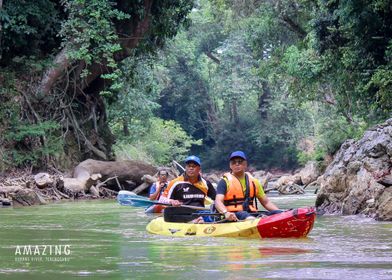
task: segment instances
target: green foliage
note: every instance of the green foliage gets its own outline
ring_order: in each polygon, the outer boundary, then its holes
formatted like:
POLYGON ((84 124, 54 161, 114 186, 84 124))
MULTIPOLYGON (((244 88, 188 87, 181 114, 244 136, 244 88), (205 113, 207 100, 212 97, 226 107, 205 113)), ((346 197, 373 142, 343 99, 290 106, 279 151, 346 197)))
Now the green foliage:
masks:
MULTIPOLYGON (((159 116, 164 119, 172 119, 181 125, 187 133, 192 135, 194 138, 206 140, 209 128, 208 119, 211 113, 211 106, 210 97, 208 91, 208 85, 198 67, 198 58, 195 53, 194 45, 181 35, 170 46, 177 49, 168 60, 163 62, 167 68, 165 72, 160 74, 164 75, 163 83, 164 81, 163 89, 160 93, 160 97, 159 102, 161 106, 159 116)), ((168 48, 165 53, 173 52, 168 48)))
POLYGON ((12 0, 4 2, 2 9, 0 9, 1 36, 0 55, 0 64, 5 65, 11 62, 14 57, 21 57, 34 55, 37 56, 42 56, 49 53, 60 44, 60 38, 56 36, 60 29, 62 15, 58 5, 52 1, 48 0, 26 1, 19 1, 12 0))
MULTIPOLYGON (((45 0, 32 1, 6 1, 0 15, 2 26, 0 67, 0 155, 11 164, 38 164, 41 157, 54 157, 61 148, 58 140, 63 104, 56 106, 56 115, 38 109, 39 118, 35 118, 33 112, 22 112, 27 109, 23 88, 28 88, 38 80, 51 59, 61 47, 67 46, 71 69, 71 80, 56 84, 56 93, 64 91, 66 103, 83 117, 83 129, 89 130, 93 127, 103 135, 99 128, 109 124, 118 141, 115 149, 119 158, 143 159, 158 164, 163 164, 192 152, 203 156, 204 168, 227 168, 227 155, 233 150, 242 149, 249 155, 251 165, 260 168, 278 167, 292 168, 309 160, 322 160, 326 154, 333 154, 347 138, 358 138, 367 127, 390 116, 392 111, 392 14, 389 0, 360 1, 318 1, 300 0, 264 1, 202 0, 198 1, 178 0, 153 1, 147 31, 130 44, 138 45, 124 50, 119 44, 132 35, 145 15, 145 1, 67 0, 57 2, 45 0), (94 64, 109 70, 92 84, 86 85, 87 69, 80 76, 80 68, 89 69, 94 64), (297 143, 310 138, 316 145, 312 153, 302 151, 297 143), (93 109, 86 105, 92 96, 104 97, 105 104, 96 103, 93 109), (124 54, 129 58, 119 63, 124 54), (83 91, 75 97, 76 89, 83 91), (162 51, 156 51, 166 43, 162 51)), ((31 96, 34 107, 39 103, 54 105, 58 95, 41 100, 31 96)))
POLYGON ((358 115, 369 122, 379 121, 389 116, 392 109, 390 99, 389 80, 388 72, 391 67, 390 44, 392 37, 392 9, 384 9, 386 1, 346 1, 341 3, 337 1, 318 1, 319 8, 312 21, 312 27, 311 34, 314 40, 310 41, 309 47, 315 49, 320 55, 320 62, 325 65, 320 77, 325 80, 330 77, 334 77, 331 83, 341 112, 358 115))
MULTIPOLYGON (((116 31, 114 22, 130 18, 130 15, 123 12, 115 8, 115 3, 105 0, 97 0, 89 1, 79 0, 77 1, 64 1, 65 7, 69 15, 68 20, 64 22, 60 34, 63 38, 63 44, 69 46, 68 54, 70 59, 75 60, 81 60, 85 62, 87 66, 94 62, 99 62, 106 65, 111 68, 117 69, 117 64, 114 58, 114 53, 122 49, 118 41, 119 38, 116 31)), ((110 74, 104 75, 103 78, 114 80, 119 76, 118 72, 114 71, 110 74)), ((88 74, 85 71, 84 75, 88 74)))
POLYGON ((40 167, 45 163, 41 161, 42 158, 59 156, 62 152, 62 140, 56 133, 59 127, 57 123, 50 121, 46 121, 36 124, 25 124, 21 123, 14 127, 13 127, 5 134, 4 139, 7 146, 12 144, 17 149, 6 151, 4 158, 8 163, 12 162, 12 165, 21 167, 24 166, 33 166, 40 167))
POLYGON ((108 103, 109 123, 114 134, 121 138, 127 133, 124 129, 132 131, 133 140, 136 140, 139 131, 144 131, 146 124, 146 120, 150 118, 154 115, 154 111, 159 108, 159 104, 155 102, 158 98, 158 86, 152 65, 153 57, 147 56, 136 58, 132 57, 124 61, 121 66, 122 76, 113 83, 119 87, 111 88, 112 92, 118 92, 116 99, 108 103))
POLYGON ((170 163, 174 159, 183 159, 189 152, 192 145, 201 145, 203 141, 192 139, 178 124, 173 121, 167 121, 157 118, 150 119, 150 124, 143 133, 139 133, 137 140, 130 141, 124 137, 115 147, 116 159, 126 159, 143 160, 155 164, 161 165, 170 163))
POLYGON ((70 158, 74 160, 79 156, 75 153, 82 153, 79 159, 92 155, 90 149, 79 142, 79 138, 94 136, 92 143, 109 155, 113 137, 108 128, 108 120, 119 138, 136 130, 144 133, 148 124, 147 120, 158 107, 156 101, 158 90, 154 78, 151 59, 144 58, 162 47, 166 39, 175 35, 179 27, 187 22, 186 15, 193 7, 192 1, 182 0, 143 1, 75 0, 50 1, 46 0, 28 1, 5 1, 0 13, 1 26, 0 45, 0 85, 1 95, 0 114, 1 118, 0 129, 0 143, 1 154, 12 165, 30 164, 35 167, 48 162, 48 157, 55 156, 60 144, 65 140, 64 150, 70 158), (53 57, 60 60, 60 67, 67 66, 46 96, 38 93, 40 80, 45 82, 53 77, 43 75, 53 64, 53 57), (7 83, 8 72, 15 77, 12 83, 7 83), (66 50, 66 56, 56 56, 62 50, 66 50), (101 77, 95 77, 93 73, 101 73, 102 68, 104 73, 101 77), (75 130, 74 120, 80 123, 75 130), (122 64, 120 62, 126 57, 130 58, 122 64))

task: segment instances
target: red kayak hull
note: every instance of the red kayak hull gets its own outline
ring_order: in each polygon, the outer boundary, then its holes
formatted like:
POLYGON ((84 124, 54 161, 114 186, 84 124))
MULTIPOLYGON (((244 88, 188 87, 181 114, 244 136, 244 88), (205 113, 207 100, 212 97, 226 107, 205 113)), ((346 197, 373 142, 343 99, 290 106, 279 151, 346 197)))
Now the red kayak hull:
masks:
POLYGON ((257 225, 257 229, 262 239, 263 238, 289 238, 293 237, 295 238, 306 237, 313 227, 315 220, 316 216, 316 212, 314 207, 305 207, 286 211, 281 213, 266 217, 262 218, 257 225))

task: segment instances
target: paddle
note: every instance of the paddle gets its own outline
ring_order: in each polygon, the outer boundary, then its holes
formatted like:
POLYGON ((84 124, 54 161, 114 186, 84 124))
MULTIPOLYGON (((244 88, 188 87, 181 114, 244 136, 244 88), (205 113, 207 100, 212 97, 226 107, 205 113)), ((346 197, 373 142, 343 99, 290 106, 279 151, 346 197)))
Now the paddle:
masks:
MULTIPOLYGON (((186 223, 198 217, 203 216, 222 216, 222 214, 218 213, 212 213, 207 211, 201 212, 196 211, 196 209, 186 208, 180 206, 178 207, 168 207, 164 209, 163 213, 164 221, 169 222, 186 223)), ((206 210, 208 209, 203 209, 206 210)))
MULTIPOLYGON (((144 208, 148 207, 152 205, 159 205, 172 206, 171 204, 167 203, 160 202, 156 200, 149 200, 148 198, 141 196, 129 191, 122 190, 118 193, 117 200, 120 205, 132 206, 137 207, 144 207, 144 208)), ((207 208, 188 205, 180 205, 183 207, 199 210, 207 210, 207 208)))
MULTIPOLYGON (((168 222, 172 222, 185 223, 190 221, 198 217, 204 217, 208 216, 215 217, 220 217, 224 216, 220 213, 212 213, 208 211, 195 211, 195 209, 184 208, 180 206, 181 207, 169 207, 165 208, 164 213, 163 211, 164 221, 168 222)), ((272 211, 261 211, 250 213, 253 216, 258 217, 262 215, 265 216, 269 216, 283 212, 283 210, 276 210, 272 211)), ((202 218, 208 222, 213 222, 217 219, 210 219, 202 218)))

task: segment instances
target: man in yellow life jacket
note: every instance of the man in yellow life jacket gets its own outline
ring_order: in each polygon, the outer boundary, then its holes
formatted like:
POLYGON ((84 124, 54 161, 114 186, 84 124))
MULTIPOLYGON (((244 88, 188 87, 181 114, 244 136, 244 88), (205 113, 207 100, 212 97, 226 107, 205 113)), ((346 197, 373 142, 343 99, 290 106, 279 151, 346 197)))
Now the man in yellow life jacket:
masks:
POLYGON ((268 199, 259 181, 246 171, 247 167, 247 159, 243 151, 235 151, 230 156, 230 165, 231 173, 225 173, 223 177, 219 182, 217 187, 215 203, 215 208, 224 215, 226 220, 235 221, 249 219, 253 219, 249 212, 256 212, 257 210, 256 197, 264 208, 271 211, 280 209, 268 199))
POLYGON ((201 162, 199 158, 195 156, 188 156, 185 161, 185 173, 169 182, 167 187, 162 195, 160 199, 161 202, 169 203, 174 206, 185 205, 189 205, 203 207, 205 206, 204 203, 206 196, 207 196, 214 200, 216 195, 216 191, 210 182, 202 178, 200 174, 201 168, 201 162))

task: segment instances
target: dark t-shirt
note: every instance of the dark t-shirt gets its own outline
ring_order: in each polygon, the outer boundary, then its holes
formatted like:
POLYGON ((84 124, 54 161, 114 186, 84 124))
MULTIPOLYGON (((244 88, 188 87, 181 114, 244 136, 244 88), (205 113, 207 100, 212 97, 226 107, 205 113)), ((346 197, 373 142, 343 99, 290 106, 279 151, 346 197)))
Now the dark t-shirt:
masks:
POLYGON ((225 195, 227 192, 227 184, 225 180, 223 179, 221 179, 218 183, 217 187, 216 194, 220 194, 225 195))
MULTIPOLYGON (((205 196, 203 192, 198 188, 197 188, 190 183, 189 182, 185 182, 177 185, 173 191, 170 196, 170 199, 180 200, 183 204, 188 205, 199 206, 203 207, 205 206, 204 201, 205 196)), ((214 200, 216 196, 216 192, 213 186, 210 182, 206 180, 206 182, 208 187, 207 196, 214 200)))

